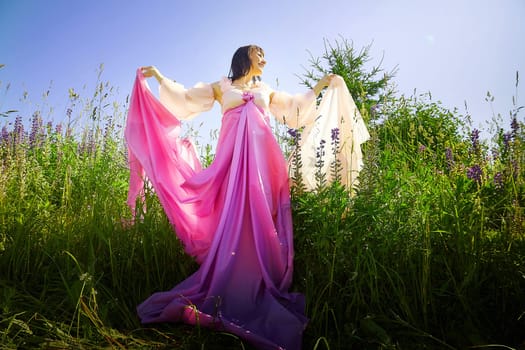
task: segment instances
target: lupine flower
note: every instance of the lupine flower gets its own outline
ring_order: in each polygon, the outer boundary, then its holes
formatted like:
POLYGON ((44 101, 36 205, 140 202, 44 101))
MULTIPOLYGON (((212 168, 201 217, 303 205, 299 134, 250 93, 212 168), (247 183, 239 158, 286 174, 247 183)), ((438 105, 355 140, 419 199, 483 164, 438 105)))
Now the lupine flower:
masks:
POLYGON ((380 112, 381 106, 380 104, 376 104, 372 106, 371 107, 370 109, 371 115, 375 115, 380 112))
POLYGON ((83 136, 82 141, 78 146, 78 153, 81 154, 88 154, 90 155, 95 153, 96 149, 95 139, 93 130, 89 128, 89 131, 85 132, 83 136))
POLYGON ((478 184, 481 183, 482 174, 482 170, 480 166, 479 165, 475 165, 467 169, 467 177, 472 180, 478 183, 478 184))
POLYGON ((492 159, 495 160, 497 160, 498 159, 500 155, 498 150, 494 148, 492 148, 491 151, 492 155, 492 159))
POLYGON ((516 179, 519 173, 519 164, 517 160, 515 159, 514 158, 511 162, 511 164, 513 172, 513 177, 516 179))
POLYGON ((339 151, 339 129, 337 128, 335 128, 331 130, 331 142, 333 154, 335 159, 337 159, 337 155, 339 151))
POLYGON ((41 136, 43 132, 42 133, 42 128, 43 122, 39 112, 38 111, 33 114, 32 121, 31 132, 30 130, 29 141, 30 147, 37 147, 40 142, 41 136))
POLYGON ((296 146, 298 146, 301 139, 301 130, 297 129, 289 128, 287 131, 287 132, 291 137, 293 141, 293 145, 296 146))
POLYGON ((472 132, 471 135, 471 140, 473 145, 476 146, 479 140, 479 130, 475 128, 472 132))
POLYGON ((96 150, 96 143, 95 136, 93 130, 90 130, 88 137, 87 150, 90 155, 95 154, 96 150))
POLYGON ((335 128, 331 130, 331 136, 332 144, 337 143, 339 143, 339 129, 337 128, 335 128))
POLYGON ((109 142, 111 138, 111 134, 113 130, 114 126, 113 125, 113 120, 111 119, 107 122, 104 129, 103 142, 103 149, 105 153, 108 149, 109 142))
POLYGON ((494 176, 493 182, 496 189, 502 189, 503 187, 503 175, 501 172, 497 172, 494 176))
POLYGON ((15 119, 15 122, 13 130, 14 135, 13 140, 16 143, 14 144, 23 142, 24 136, 24 127, 22 123, 22 117, 18 115, 15 119))
POLYGON ((472 152, 476 154, 480 153, 479 152, 479 130, 474 128, 471 134, 471 140, 472 152))
POLYGON ((337 182, 341 182, 341 171, 342 169, 341 162, 338 156, 339 151, 340 139, 340 131, 337 127, 331 130, 331 142, 334 159, 330 165, 330 169, 333 180, 337 182))
POLYGON ((318 152, 317 156, 320 157, 324 156, 324 150, 326 142, 326 141, 322 139, 319 144, 319 146, 317 150, 318 150, 318 152))
POLYGON ((511 133, 507 132, 508 133, 503 134, 503 138, 504 150, 507 151, 508 151, 509 147, 509 144, 512 137, 511 133))
POLYGON ((3 144, 7 144, 9 140, 9 133, 6 126, 4 125, 2 128, 1 135, 1 139, 2 141, 0 143, 3 144))
POLYGON ((62 125, 63 124, 60 123, 56 124, 55 129, 55 134, 60 135, 62 134, 62 125))
POLYGON ((323 165, 324 167, 325 146, 326 142, 325 140, 321 140, 319 144, 319 147, 316 148, 316 167, 315 178, 318 186, 320 187, 324 187, 326 183, 326 173, 322 171, 323 165))
POLYGON ((322 168, 324 164, 324 160, 323 160, 325 153, 325 151, 324 150, 326 141, 321 139, 319 147, 317 147, 316 152, 317 164, 318 168, 322 168))
POLYGON ((452 149, 448 147, 447 147, 445 151, 446 160, 447 164, 447 166, 449 169, 450 171, 454 165, 455 164, 452 149))
POLYGON ((111 119, 108 123, 106 123, 104 130, 104 139, 105 139, 109 138, 111 133, 113 129, 113 123, 111 119))
POLYGON ((301 171, 302 165, 301 153, 298 148, 299 148, 299 144, 301 137, 301 129, 295 129, 289 128, 286 132, 290 135, 291 139, 290 143, 293 148, 292 157, 292 163, 293 171, 292 178, 295 186, 300 192, 303 185, 302 175, 301 171))
POLYGON ((513 140, 514 139, 517 137, 519 129, 519 124, 517 120, 516 116, 514 116, 511 122, 512 136, 513 140))

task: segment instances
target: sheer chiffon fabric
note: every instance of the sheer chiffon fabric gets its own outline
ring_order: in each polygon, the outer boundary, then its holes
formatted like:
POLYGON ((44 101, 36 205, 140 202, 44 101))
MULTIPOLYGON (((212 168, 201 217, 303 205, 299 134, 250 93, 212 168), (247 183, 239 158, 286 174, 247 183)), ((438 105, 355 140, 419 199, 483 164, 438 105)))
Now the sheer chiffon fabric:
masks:
POLYGON ((340 183, 352 190, 358 186, 358 176, 363 164, 361 145, 370 138, 369 134, 362 117, 342 77, 336 76, 326 90, 315 112, 310 114, 308 120, 303 120, 298 123, 298 127, 303 127, 299 148, 302 164, 301 172, 305 187, 310 190, 315 189, 317 182, 315 174, 319 172, 326 175, 328 183, 333 182, 338 175, 340 183), (321 143, 324 143, 324 153, 322 165, 318 162, 318 156, 320 152, 321 143), (339 174, 334 174, 331 170, 332 165, 338 160, 340 166, 339 174))
POLYGON ((214 101, 211 85, 201 84, 189 89, 171 81, 163 82, 160 89, 160 101, 152 94, 139 68, 133 89, 125 132, 129 152, 130 180, 128 203, 133 209, 137 198, 142 196, 144 181, 150 182, 187 253, 195 258, 200 265, 196 272, 169 291, 155 293, 137 307, 142 323, 183 321, 233 333, 262 349, 300 349, 304 330, 308 321, 304 314, 305 303, 303 295, 289 292, 293 271, 293 242, 287 165, 269 123, 269 110, 279 119, 301 121, 309 125, 308 134, 319 124, 313 92, 295 96, 273 91, 261 83, 249 92, 236 91, 226 80, 220 81, 223 92, 222 106, 234 106, 223 111, 222 121, 214 162, 203 170, 190 140, 180 137, 180 120, 190 118, 212 106, 214 101))

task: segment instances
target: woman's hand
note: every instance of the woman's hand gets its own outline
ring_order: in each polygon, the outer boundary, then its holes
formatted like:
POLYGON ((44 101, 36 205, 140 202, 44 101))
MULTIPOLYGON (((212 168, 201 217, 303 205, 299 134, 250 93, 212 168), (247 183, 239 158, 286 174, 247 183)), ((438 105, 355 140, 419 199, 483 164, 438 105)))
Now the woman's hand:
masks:
POLYGON ((337 75, 335 74, 327 74, 322 78, 320 79, 313 89, 316 95, 320 95, 319 94, 322 90, 328 86, 329 86, 332 81, 337 75))
POLYGON ((146 78, 152 77, 156 77, 155 78, 158 82, 160 84, 164 78, 164 77, 158 70, 155 66, 144 66, 146 67, 141 67, 141 70, 143 74, 146 78))

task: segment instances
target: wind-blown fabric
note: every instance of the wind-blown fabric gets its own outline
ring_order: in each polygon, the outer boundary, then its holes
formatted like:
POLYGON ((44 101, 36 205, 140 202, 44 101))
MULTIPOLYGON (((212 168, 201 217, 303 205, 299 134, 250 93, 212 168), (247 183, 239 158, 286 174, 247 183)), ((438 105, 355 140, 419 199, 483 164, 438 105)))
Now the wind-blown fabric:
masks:
POLYGON ((323 96, 318 107, 308 117, 295 123, 292 127, 300 129, 299 149, 302 165, 300 170, 306 190, 315 190, 317 185, 316 172, 324 174, 328 183, 333 182, 338 175, 340 183, 352 191, 358 184, 358 175, 363 166, 361 145, 370 138, 369 134, 362 117, 343 79, 339 76, 335 76, 323 96), (335 175, 331 169, 337 160, 339 164, 338 174, 335 175))
POLYGON ((208 168, 202 169, 191 142, 180 137, 181 119, 192 117, 201 111, 211 108, 214 98, 211 86, 203 84, 187 90, 180 84, 168 82, 161 86, 161 103, 151 92, 139 68, 133 89, 125 132, 129 155, 130 181, 128 203, 133 209, 137 198, 143 195, 144 180, 150 182, 187 253, 195 258, 200 265, 196 272, 169 291, 155 293, 137 307, 142 323, 183 321, 233 333, 262 349, 301 349, 302 335, 307 323, 303 294, 289 292, 293 271, 293 243, 287 163, 270 127, 269 110, 274 111, 284 118, 292 113, 301 116, 301 120, 312 122, 315 111, 315 96, 310 92, 299 97, 272 91, 263 83, 252 91, 244 92, 236 90, 224 80, 220 83, 223 91, 223 117, 214 161, 208 168))

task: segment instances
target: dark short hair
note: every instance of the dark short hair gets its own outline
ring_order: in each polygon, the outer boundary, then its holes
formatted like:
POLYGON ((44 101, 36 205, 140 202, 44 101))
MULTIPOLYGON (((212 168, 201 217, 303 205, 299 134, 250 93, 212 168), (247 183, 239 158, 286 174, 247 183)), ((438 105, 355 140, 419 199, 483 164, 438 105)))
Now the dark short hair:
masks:
POLYGON ((228 77, 232 82, 248 74, 251 67, 250 53, 254 50, 264 53, 264 51, 259 46, 255 45, 246 45, 238 48, 234 54, 232 58, 231 66, 230 71, 228 77))

